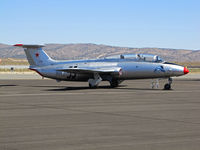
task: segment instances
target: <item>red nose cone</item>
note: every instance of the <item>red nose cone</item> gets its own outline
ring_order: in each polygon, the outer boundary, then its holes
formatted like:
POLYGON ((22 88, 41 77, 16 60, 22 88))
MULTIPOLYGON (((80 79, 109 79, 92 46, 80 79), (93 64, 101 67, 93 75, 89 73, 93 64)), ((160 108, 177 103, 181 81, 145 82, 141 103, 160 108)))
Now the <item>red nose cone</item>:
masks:
POLYGON ((184 74, 185 74, 189 73, 189 69, 188 71, 187 67, 184 67, 184 74))

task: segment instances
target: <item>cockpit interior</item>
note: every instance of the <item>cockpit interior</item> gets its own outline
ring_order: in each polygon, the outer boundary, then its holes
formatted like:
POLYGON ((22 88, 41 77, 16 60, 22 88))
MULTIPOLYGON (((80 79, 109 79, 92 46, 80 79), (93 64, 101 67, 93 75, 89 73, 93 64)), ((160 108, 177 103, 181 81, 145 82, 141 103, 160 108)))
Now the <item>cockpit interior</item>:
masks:
POLYGON ((160 63, 164 62, 163 59, 156 55, 150 54, 120 54, 122 55, 117 55, 105 57, 104 59, 124 59, 128 60, 141 61, 149 62, 160 63))

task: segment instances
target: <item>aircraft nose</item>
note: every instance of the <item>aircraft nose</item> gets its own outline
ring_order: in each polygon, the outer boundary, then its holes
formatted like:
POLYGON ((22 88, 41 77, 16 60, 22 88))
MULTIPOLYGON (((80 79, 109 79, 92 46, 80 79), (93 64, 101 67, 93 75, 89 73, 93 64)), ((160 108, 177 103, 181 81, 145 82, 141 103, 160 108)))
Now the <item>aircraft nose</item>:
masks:
POLYGON ((184 67, 184 71, 183 69, 184 74, 185 74, 189 73, 189 69, 188 71, 187 67, 184 67))

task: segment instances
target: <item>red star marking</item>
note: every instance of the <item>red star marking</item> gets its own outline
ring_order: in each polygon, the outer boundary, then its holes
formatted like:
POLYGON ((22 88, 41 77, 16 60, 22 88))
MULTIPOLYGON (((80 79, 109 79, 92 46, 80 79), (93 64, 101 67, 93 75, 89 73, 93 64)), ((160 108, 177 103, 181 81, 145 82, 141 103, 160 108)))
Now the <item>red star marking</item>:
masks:
POLYGON ((38 57, 39 55, 39 53, 36 53, 35 56, 38 57))

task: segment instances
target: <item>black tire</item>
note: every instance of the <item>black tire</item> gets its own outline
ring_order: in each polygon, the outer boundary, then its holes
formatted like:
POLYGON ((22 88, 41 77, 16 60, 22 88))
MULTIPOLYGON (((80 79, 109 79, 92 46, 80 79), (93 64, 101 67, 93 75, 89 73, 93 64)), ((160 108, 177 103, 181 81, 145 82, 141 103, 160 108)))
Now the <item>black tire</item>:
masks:
POLYGON ((92 88, 92 86, 89 82, 89 88, 92 88))
POLYGON ((94 89, 98 87, 99 86, 92 86, 89 82, 89 88, 94 89))
POLYGON ((171 85, 169 84, 165 84, 164 89, 165 90, 170 90, 171 89, 171 85))
POLYGON ((110 82, 110 86, 113 88, 118 87, 119 83, 118 80, 114 80, 110 82))

